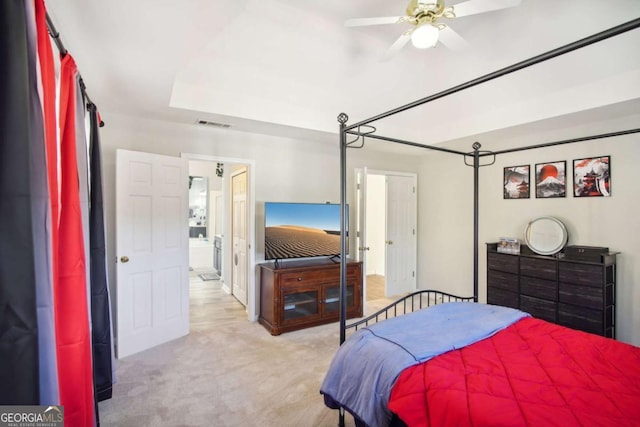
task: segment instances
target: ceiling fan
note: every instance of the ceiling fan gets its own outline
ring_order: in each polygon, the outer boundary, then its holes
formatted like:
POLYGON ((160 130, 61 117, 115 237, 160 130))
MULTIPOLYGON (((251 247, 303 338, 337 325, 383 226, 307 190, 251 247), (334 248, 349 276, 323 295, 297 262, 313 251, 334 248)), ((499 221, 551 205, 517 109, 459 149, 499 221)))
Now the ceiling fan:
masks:
POLYGON ((460 50, 469 46, 468 42, 441 20, 450 19, 502 9, 517 6, 521 3, 521 0, 470 0, 447 7, 444 0, 410 0, 404 16, 379 17, 350 19, 345 22, 345 26, 351 27, 387 24, 408 24, 412 26, 397 39, 388 50, 384 58, 387 59, 396 52, 401 49, 411 40, 413 45, 418 48, 432 48, 439 41, 448 48, 454 50, 460 50))

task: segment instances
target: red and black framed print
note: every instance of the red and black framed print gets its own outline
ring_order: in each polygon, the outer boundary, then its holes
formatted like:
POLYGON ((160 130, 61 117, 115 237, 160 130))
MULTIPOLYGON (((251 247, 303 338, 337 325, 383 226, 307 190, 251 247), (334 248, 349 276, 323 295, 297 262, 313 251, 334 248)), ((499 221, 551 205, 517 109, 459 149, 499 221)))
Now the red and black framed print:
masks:
POLYGON ((611 161, 610 156, 600 156, 598 157, 592 157, 573 160, 573 185, 575 197, 607 197, 611 196, 611 161))
POLYGON ((535 164, 536 198, 551 198, 566 197, 566 161, 556 161, 552 162, 535 164))
POLYGON ((521 165, 519 166, 514 166, 504 167, 503 172, 503 199, 524 199, 530 197, 530 165, 521 165))

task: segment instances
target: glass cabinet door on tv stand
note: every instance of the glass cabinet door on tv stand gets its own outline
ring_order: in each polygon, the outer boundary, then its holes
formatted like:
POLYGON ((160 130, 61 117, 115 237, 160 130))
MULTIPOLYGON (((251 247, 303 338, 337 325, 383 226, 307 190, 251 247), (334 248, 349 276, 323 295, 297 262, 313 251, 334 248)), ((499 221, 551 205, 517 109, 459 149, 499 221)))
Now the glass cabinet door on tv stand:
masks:
MULTIPOLYGON (((328 286, 324 288, 323 296, 319 296, 317 289, 304 291, 293 291, 284 293, 284 312, 283 323, 292 320, 303 318, 309 320, 322 314, 338 313, 339 309, 339 302, 340 290, 339 286, 328 286)), ((355 284, 347 284, 346 296, 347 298, 347 310, 354 308, 354 290, 355 284)))
MULTIPOLYGON (((340 308, 340 286, 326 286, 324 294, 323 303, 324 313, 338 313, 340 308)), ((346 296, 346 305, 348 311, 355 306, 355 284, 347 279, 346 296)))
POLYGON ((284 291, 283 299, 284 303, 283 312, 283 320, 285 323, 290 320, 295 320, 301 318, 312 318, 319 317, 320 313, 319 306, 319 291, 317 288, 312 290, 304 290, 284 291))

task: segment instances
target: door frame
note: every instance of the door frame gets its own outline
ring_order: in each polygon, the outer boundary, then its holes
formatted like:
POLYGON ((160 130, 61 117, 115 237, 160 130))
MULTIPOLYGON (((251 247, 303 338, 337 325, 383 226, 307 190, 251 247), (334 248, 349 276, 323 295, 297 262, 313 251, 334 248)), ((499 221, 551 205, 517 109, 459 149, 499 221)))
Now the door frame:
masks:
MULTIPOLYGON (((226 157, 202 154, 181 152, 180 156, 189 160, 193 160, 208 161, 213 163, 234 164, 239 164, 247 166, 248 180, 247 221, 248 231, 247 241, 248 251, 247 276, 247 304, 246 309, 249 321, 255 322, 258 318, 257 310, 259 306, 259 293, 256 288, 255 235, 255 160, 251 159, 226 157)), ((229 238, 223 239, 223 248, 222 253, 223 259, 222 263, 226 270, 231 266, 232 252, 229 238)), ((228 229, 230 222, 225 219, 223 227, 225 236, 230 236, 231 230, 228 229)), ((231 212, 225 212, 223 216, 228 217, 231 212)), ((225 195, 225 199, 231 195, 225 195)), ((232 291, 228 288, 227 292, 232 291)), ((184 227, 188 227, 187 223, 184 227)))
MULTIPOLYGON (((236 218, 235 209, 234 177, 244 174, 246 182, 248 185, 248 181, 246 178, 250 174, 247 165, 242 165, 242 166, 233 170, 230 174, 229 186, 230 190, 229 194, 230 198, 230 217, 231 221, 230 228, 230 234, 231 238, 230 245, 232 253, 231 254, 231 281, 231 294, 237 299, 246 307, 248 300, 248 271, 245 271, 245 276, 247 279, 247 283, 245 283, 245 293, 243 296, 236 291, 236 286, 237 280, 235 268, 234 269, 236 251, 235 250, 235 234, 234 236, 235 226, 234 219, 236 218)), ((243 219, 245 223, 245 228, 248 235, 248 228, 246 227, 250 219, 247 214, 247 210, 245 208, 245 214, 243 219)), ((245 243, 244 247, 245 253, 248 253, 249 247, 247 236, 245 236, 245 243)), ((247 199, 247 194, 249 190, 247 185, 244 191, 245 203, 247 199)), ((241 273, 237 275, 241 277, 241 273)))
MULTIPOLYGON (((366 201, 367 195, 363 193, 361 198, 360 191, 368 191, 366 187, 366 176, 371 175, 393 176, 401 176, 414 178, 417 186, 418 178, 418 173, 404 172, 376 169, 371 169, 365 166, 363 167, 354 168, 354 193, 357 201, 356 206, 356 211, 355 220, 357 225, 359 221, 363 222, 359 230, 356 226, 356 231, 362 236, 362 232, 367 229, 366 201), (358 188, 358 175, 362 173, 365 184, 362 188, 358 188)), ((359 246, 362 246, 360 242, 366 242, 366 236, 357 239, 356 250, 364 266, 366 266, 366 250, 360 250, 359 246)), ((367 296, 366 287, 366 269, 363 273, 363 300, 365 304, 367 296)), ((418 254, 418 239, 416 239, 415 246, 415 253, 418 254)), ((418 272, 416 267, 416 289, 419 288, 417 280, 417 276, 418 272)), ((385 190, 385 208, 387 203, 386 188, 385 190)), ((416 218, 419 203, 416 203, 416 218)), ((385 246, 385 260, 386 258, 386 244, 385 246)), ((387 285, 385 280, 385 294, 387 285)), ((385 235, 386 233, 386 222, 385 224, 385 235)))

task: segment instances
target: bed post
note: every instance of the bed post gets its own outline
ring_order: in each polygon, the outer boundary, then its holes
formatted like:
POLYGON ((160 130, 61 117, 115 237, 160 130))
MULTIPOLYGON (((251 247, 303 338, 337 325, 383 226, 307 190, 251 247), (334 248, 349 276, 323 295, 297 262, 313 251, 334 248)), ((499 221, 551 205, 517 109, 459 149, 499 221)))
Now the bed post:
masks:
POLYGON ((348 120, 348 115, 344 113, 340 113, 337 118, 340 125, 340 167, 341 173, 340 177, 341 213, 340 217, 341 221, 340 228, 341 238, 340 242, 341 246, 340 267, 340 293, 339 297, 340 307, 340 311, 339 315, 340 321, 340 346, 345 340, 346 316, 346 252, 346 238, 345 234, 346 228, 346 192, 347 188, 346 183, 346 149, 347 149, 345 128, 348 120))
MULTIPOLYGON (((341 246, 340 267, 340 291, 339 298, 340 308, 339 312, 340 324, 340 346, 345 341, 346 331, 346 255, 346 238, 345 234, 346 226, 346 192, 347 188, 346 183, 346 151, 347 147, 345 130, 348 119, 348 115, 344 113, 340 113, 337 118, 340 125, 340 183, 341 207, 340 242, 341 246)), ((345 414, 343 408, 339 408, 339 427, 345 427, 345 414)))
POLYGON ((479 242, 479 166, 480 168, 479 159, 479 150, 482 144, 475 142, 472 146, 474 150, 473 156, 474 156, 473 166, 474 170, 474 252, 473 279, 474 288, 473 292, 474 302, 478 302, 479 287, 478 286, 478 266, 479 252, 478 248, 479 242))

